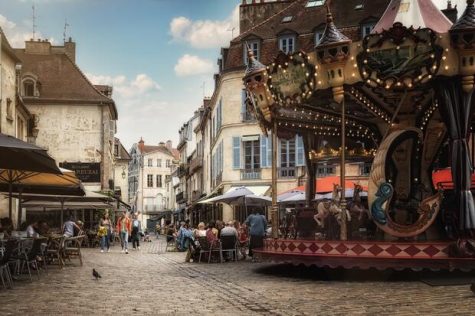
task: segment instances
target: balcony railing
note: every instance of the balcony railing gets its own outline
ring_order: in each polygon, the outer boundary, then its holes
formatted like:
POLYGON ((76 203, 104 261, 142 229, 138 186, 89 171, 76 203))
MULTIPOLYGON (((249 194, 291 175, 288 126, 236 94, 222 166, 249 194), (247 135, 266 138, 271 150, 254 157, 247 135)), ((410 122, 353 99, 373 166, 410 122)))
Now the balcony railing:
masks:
POLYGON ((178 167, 177 172, 177 176, 180 177, 186 176, 188 172, 188 166, 186 164, 182 164, 178 167))
POLYGON ((177 194, 176 195, 176 201, 177 203, 181 203, 186 202, 187 198, 187 196, 185 192, 181 192, 177 194))
POLYGON ((197 158, 192 159, 189 165, 189 169, 190 173, 192 173, 197 170, 201 168, 202 168, 203 164, 203 158, 201 156, 195 157, 197 158))
POLYGON ((278 169, 278 174, 280 178, 295 178, 296 174, 296 170, 298 170, 294 167, 282 167, 278 169))
POLYGON ((245 169, 241 170, 241 180, 252 180, 261 179, 261 169, 245 169))
POLYGON ((163 206, 159 205, 145 205, 144 210, 145 213, 150 212, 155 212, 162 211, 164 210, 163 206))

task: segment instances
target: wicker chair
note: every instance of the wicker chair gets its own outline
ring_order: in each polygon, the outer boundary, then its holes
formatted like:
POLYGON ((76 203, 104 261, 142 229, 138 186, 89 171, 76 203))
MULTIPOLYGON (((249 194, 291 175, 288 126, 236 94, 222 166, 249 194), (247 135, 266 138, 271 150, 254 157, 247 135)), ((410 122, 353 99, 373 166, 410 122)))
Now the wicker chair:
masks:
POLYGON ((53 263, 56 259, 58 263, 58 266, 62 269, 64 266, 64 257, 63 259, 64 244, 66 237, 62 236, 60 237, 53 237, 48 240, 48 245, 46 249, 46 261, 49 263, 53 263))
POLYGON ((72 258, 78 258, 82 267, 83 263, 82 260, 81 247, 82 243, 84 236, 85 235, 80 235, 82 236, 70 237, 65 239, 64 246, 64 257, 70 261, 71 261, 72 258))
POLYGON ((9 264, 10 259, 13 254, 13 253, 17 246, 17 240, 13 239, 9 239, 6 243, 4 252, 2 257, 0 260, 0 276, 4 289, 6 286, 5 281, 4 277, 5 277, 9 288, 13 288, 13 280, 10 269, 9 264))
POLYGON ((230 236, 221 236, 220 240, 221 242, 221 257, 223 257, 223 252, 230 253, 235 262, 236 260, 237 262, 237 248, 238 244, 237 242, 237 238, 234 234, 230 236))
POLYGON ((32 248, 27 252, 20 252, 18 255, 10 257, 11 261, 15 261, 17 265, 17 272, 20 273, 24 268, 26 266, 29 276, 31 282, 32 278, 30 266, 34 264, 37 272, 38 279, 40 278, 39 271, 39 267, 37 259, 37 256, 41 255, 41 244, 47 241, 45 238, 35 238, 33 241, 32 248))

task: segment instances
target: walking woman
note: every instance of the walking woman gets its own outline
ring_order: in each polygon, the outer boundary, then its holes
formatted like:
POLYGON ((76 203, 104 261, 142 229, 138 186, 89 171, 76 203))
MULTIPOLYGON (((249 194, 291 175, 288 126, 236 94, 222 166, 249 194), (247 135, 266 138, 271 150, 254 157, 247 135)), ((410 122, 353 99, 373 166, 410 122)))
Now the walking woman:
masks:
POLYGON ((104 251, 107 246, 107 252, 111 251, 110 250, 110 239, 112 231, 112 224, 110 218, 109 220, 109 215, 108 211, 106 211, 100 221, 99 226, 99 230, 98 235, 99 235, 101 239, 100 238, 101 253, 105 252, 104 251))
POLYGON ((117 231, 119 232, 121 241, 122 251, 120 252, 128 254, 128 237, 131 232, 131 221, 129 218, 128 214, 125 210, 122 215, 117 222, 117 231))
POLYGON ((139 240, 140 242, 141 228, 141 224, 139 220, 138 219, 137 214, 135 214, 133 215, 132 226, 132 230, 131 237, 133 245, 133 249, 136 250, 134 249, 140 250, 140 245, 139 240))

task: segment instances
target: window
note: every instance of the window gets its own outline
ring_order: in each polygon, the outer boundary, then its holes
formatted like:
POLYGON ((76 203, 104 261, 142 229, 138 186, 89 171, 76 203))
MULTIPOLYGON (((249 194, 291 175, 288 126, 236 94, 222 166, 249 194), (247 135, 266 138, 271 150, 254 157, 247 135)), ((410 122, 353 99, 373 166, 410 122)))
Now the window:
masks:
POLYGON ((170 160, 168 158, 166 161, 166 166, 167 168, 171 166, 170 164, 170 160))
POLYGON ((324 29, 318 29, 315 33, 315 45, 318 45, 323 37, 324 33, 324 29))
POLYGON ((373 163, 367 162, 360 164, 360 175, 363 176, 369 176, 371 170, 372 164, 373 163))
POLYGON ((152 167, 153 165, 153 159, 148 159, 148 167, 152 167))
POLYGON ((255 120, 255 116, 253 112, 249 110, 247 103, 247 92, 244 88, 241 93, 241 121, 244 122, 254 122, 255 120))
POLYGON ((7 111, 6 109, 6 119, 10 121, 14 121, 13 114, 12 100, 9 98, 6 99, 6 100, 7 111))
POLYGON ((260 169, 260 145, 258 136, 256 140, 243 141, 244 155, 244 168, 247 170, 255 170, 260 169))
POLYGON ((279 49, 284 52, 284 53, 289 54, 293 53, 295 48, 295 36, 283 36, 285 37, 281 37, 279 41, 279 49))
POLYGON ((215 135, 217 134, 222 125, 222 98, 220 98, 220 100, 217 106, 216 111, 216 116, 215 125, 216 123, 215 131, 215 135))
POLYGON ((266 138, 263 134, 260 138, 261 150, 260 157, 261 155, 261 160, 260 162, 261 168, 272 167, 272 138, 269 134, 266 138))
POLYGON ((35 95, 34 90, 34 82, 32 80, 28 79, 23 82, 24 94, 24 96, 33 96, 35 95))
POLYGON ((24 132, 25 124, 22 118, 18 116, 17 119, 17 135, 16 137, 21 140, 24 140, 25 134, 24 132))
POLYGON ((323 5, 325 1, 323 0, 309 0, 306 5, 306 7, 315 7, 323 5))
POLYGON ((147 175, 147 187, 152 188, 153 186, 153 175, 149 175, 151 174, 147 175))
POLYGON ((244 62, 247 66, 248 62, 248 51, 249 47, 251 49, 253 53, 255 58, 258 60, 260 59, 260 44, 258 40, 253 40, 255 41, 249 41, 244 43, 244 62))
POLYGON ((333 175, 335 172, 335 167, 334 165, 320 164, 319 164, 317 168, 317 177, 324 177, 329 175, 333 175))
POLYGON ((119 156, 119 148, 118 144, 115 144, 114 147, 114 156, 117 157, 119 156))
POLYGON ((157 159, 157 167, 161 167, 162 163, 162 160, 161 159, 157 159))
POLYGON ((375 25, 374 23, 368 23, 366 24, 362 24, 361 27, 361 34, 363 38, 370 34, 373 29, 375 25))
POLYGON ((288 23, 292 21, 293 20, 293 16, 286 16, 282 19, 282 23, 288 23))
POLYGON ((157 175, 156 178, 156 184, 157 188, 162 188, 162 175, 157 175))
POLYGON ((291 140, 281 140, 280 143, 280 177, 295 177, 295 172, 296 150, 296 145, 295 138, 291 140))

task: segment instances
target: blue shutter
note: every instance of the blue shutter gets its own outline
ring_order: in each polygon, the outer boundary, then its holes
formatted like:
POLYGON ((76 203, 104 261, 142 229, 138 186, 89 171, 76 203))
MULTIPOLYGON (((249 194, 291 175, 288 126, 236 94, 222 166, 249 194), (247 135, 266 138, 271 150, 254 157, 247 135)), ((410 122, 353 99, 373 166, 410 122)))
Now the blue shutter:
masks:
POLYGON ((241 92, 241 121, 244 121, 247 110, 246 107, 246 90, 243 89, 241 92))
POLYGON ((260 164, 261 168, 264 168, 268 166, 267 157, 267 138, 263 136, 261 136, 260 139, 260 164))
POLYGON ((241 167, 240 156, 241 142, 240 137, 233 137, 233 169, 240 169, 241 167))
POLYGON ((304 155, 305 155, 304 150, 303 140, 301 136, 297 135, 296 142, 296 146, 297 158, 296 165, 299 166, 305 166, 305 162, 304 155))
POLYGON ((272 136, 269 132, 267 139, 267 162, 269 167, 272 167, 273 152, 272 151, 272 136))

